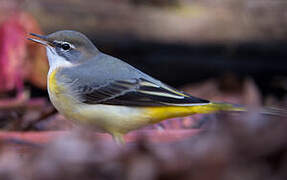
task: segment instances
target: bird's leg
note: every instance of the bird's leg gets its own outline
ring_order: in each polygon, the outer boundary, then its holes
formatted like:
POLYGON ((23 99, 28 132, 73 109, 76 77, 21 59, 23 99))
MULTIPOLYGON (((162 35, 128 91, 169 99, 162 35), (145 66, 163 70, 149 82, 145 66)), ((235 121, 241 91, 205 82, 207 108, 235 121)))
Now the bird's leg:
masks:
POLYGON ((123 134, 119 133, 113 133, 112 136, 113 136, 113 140, 119 145, 125 145, 125 140, 123 136, 123 134))

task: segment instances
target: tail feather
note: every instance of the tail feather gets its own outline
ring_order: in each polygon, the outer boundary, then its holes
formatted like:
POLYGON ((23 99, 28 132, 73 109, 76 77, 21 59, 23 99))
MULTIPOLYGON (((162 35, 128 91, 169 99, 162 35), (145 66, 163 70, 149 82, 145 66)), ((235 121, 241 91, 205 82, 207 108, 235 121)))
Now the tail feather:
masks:
POLYGON ((244 106, 235 104, 225 103, 220 103, 212 102, 207 106, 211 106, 209 107, 214 109, 214 111, 246 111, 246 108, 244 106))
POLYGON ((198 105, 186 106, 173 106, 153 107, 145 108, 146 112, 146 113, 150 118, 152 121, 152 123, 156 123, 162 120, 170 118, 187 116, 195 114, 202 114, 213 113, 219 111, 246 111, 244 107, 242 106, 225 103, 214 103, 212 102, 210 103, 198 105))
MULTIPOLYGON (((157 123, 161 121, 162 120, 176 117, 180 117, 187 116, 195 114, 203 114, 214 113, 220 111, 226 111, 243 112, 247 112, 248 110, 249 109, 241 105, 232 104, 228 103, 220 103, 212 102, 207 104, 201 105, 183 106, 154 107, 146 108, 146 115, 148 115, 152 121, 152 123, 157 123)), ((268 115, 287 116, 287 110, 282 109, 273 107, 264 107, 263 109, 259 110, 259 114, 260 113, 268 115)))
POLYGON ((287 110, 279 107, 270 106, 264 107, 263 108, 260 112, 260 113, 267 115, 271 115, 275 116, 273 115, 278 116, 287 117, 287 110))
MULTIPOLYGON (((214 109, 218 111, 247 111, 249 110, 245 107, 241 105, 230 104, 226 103, 212 103, 210 104, 211 108, 213 106, 214 109)), ((266 106, 264 107, 263 107, 257 111, 261 114, 268 115, 278 116, 282 116, 287 117, 287 110, 284 108, 277 107, 273 106, 266 106)))

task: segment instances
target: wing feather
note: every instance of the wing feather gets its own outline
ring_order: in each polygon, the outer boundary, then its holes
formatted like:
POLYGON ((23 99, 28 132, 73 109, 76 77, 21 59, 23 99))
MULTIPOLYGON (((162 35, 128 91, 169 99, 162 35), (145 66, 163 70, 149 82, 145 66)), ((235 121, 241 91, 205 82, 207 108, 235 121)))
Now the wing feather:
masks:
POLYGON ((79 87, 77 91, 82 90, 79 94, 81 95, 81 99, 83 103, 92 104, 103 104, 116 105, 139 106, 184 106, 209 103, 209 101, 194 97, 191 96, 185 93, 180 92, 168 86, 160 84, 156 84, 152 82, 142 78, 138 79, 132 79, 125 81, 121 80, 117 81, 113 81, 104 85, 100 86, 92 87, 79 87))

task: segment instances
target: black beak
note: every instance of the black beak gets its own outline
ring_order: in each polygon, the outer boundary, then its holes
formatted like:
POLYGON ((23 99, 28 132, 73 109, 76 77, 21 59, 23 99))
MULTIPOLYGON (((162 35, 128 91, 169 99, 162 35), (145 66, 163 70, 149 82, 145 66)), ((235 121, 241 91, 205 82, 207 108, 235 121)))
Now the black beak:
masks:
POLYGON ((43 35, 39 35, 34 33, 30 33, 30 35, 36 37, 40 39, 30 38, 26 38, 29 40, 33 41, 37 43, 39 43, 45 46, 50 46, 54 47, 52 43, 50 43, 47 37, 43 35))

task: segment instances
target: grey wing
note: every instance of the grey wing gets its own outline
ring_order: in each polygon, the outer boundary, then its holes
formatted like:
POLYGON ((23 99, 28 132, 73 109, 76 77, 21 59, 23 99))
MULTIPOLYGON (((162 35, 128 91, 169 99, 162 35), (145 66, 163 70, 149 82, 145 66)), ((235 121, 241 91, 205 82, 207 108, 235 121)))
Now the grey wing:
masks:
POLYGON ((93 66, 89 62, 89 66, 72 68, 64 70, 65 77, 69 76, 69 81, 69 85, 75 94, 79 98, 82 103, 91 104, 123 105, 126 106, 187 106, 210 103, 209 101, 191 96, 185 93, 176 90, 156 80, 123 62, 120 62, 116 59, 112 59, 113 61, 103 66, 103 62, 99 64, 94 64, 93 66), (103 68, 96 70, 92 68, 97 65, 101 65, 103 68))
MULTIPOLYGON (((116 81, 111 82, 104 86, 91 88, 85 91, 81 91, 82 102, 89 104, 104 104, 115 105, 138 106, 165 106, 169 105, 178 106, 194 105, 199 104, 208 103, 209 101, 193 97, 188 95, 184 93, 179 92, 171 88, 159 86, 151 82, 141 78, 142 79, 135 79, 116 81)), ((81 89, 88 89, 88 87, 84 87, 81 89)))

